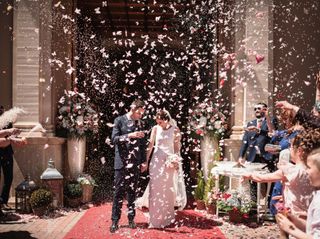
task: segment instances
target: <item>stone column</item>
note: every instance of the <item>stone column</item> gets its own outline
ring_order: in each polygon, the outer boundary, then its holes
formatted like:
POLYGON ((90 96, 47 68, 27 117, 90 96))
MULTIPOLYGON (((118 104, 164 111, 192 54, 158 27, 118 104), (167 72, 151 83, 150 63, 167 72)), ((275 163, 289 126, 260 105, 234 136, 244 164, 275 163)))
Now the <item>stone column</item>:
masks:
POLYGON ((254 119, 254 114, 253 109, 255 104, 259 102, 264 102, 271 106, 272 102, 271 96, 273 91, 273 79, 272 70, 273 66, 272 49, 272 31, 273 27, 272 22, 273 15, 272 10, 272 0, 263 0, 259 1, 249 0, 236 0, 235 3, 236 10, 235 15, 235 29, 234 46, 239 64, 232 76, 234 91, 232 102, 234 106, 232 133, 229 139, 225 140, 225 157, 229 160, 237 160, 243 134, 243 128, 249 120, 254 119), (265 58, 257 64, 256 57, 258 55, 265 58))
POLYGON ((73 13, 73 0, 64 1, 59 3, 55 0, 23 0, 25 1, 14 1, 14 12, 13 23, 14 27, 13 56, 13 106, 21 107, 27 111, 27 114, 18 117, 15 127, 24 129, 23 135, 27 137, 28 144, 22 148, 15 149, 15 167, 13 189, 27 174, 31 175, 34 180, 38 181, 41 174, 46 168, 47 163, 50 158, 54 160, 57 167, 62 174, 64 173, 64 160, 66 152, 65 145, 65 139, 54 136, 57 107, 58 100, 61 96, 64 89, 70 88, 71 80, 72 76, 66 72, 68 62, 72 62, 72 55, 73 47, 72 40, 74 36, 68 33, 64 38, 63 24, 59 17, 64 14, 72 19, 73 13), (46 129, 46 133, 38 132, 29 132, 38 122, 46 129), (52 63, 53 58, 57 62, 62 62, 62 66, 52 63), (26 162, 32 167, 26 166, 26 162))

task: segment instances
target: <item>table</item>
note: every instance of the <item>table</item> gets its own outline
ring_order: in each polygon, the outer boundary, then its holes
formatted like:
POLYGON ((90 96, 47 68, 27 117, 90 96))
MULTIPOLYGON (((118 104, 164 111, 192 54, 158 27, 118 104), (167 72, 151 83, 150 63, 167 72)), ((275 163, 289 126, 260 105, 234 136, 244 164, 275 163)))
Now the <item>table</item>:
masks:
MULTIPOLYGON (((237 178, 240 180, 243 175, 249 172, 256 173, 267 173, 269 172, 267 168, 266 169, 266 164, 260 163, 247 163, 243 165, 246 167, 235 167, 237 163, 238 162, 230 161, 218 161, 220 162, 215 162, 217 166, 212 168, 211 172, 215 177, 215 186, 216 190, 219 190, 219 175, 223 175, 229 177, 229 190, 232 182, 232 178, 237 178)), ((261 183, 257 183, 257 222, 259 222, 260 212, 261 183)), ((271 187, 271 183, 268 183, 266 196, 264 204, 264 211, 266 214, 268 196, 270 192, 271 187)), ((217 207, 216 211, 217 217, 219 212, 217 207)))

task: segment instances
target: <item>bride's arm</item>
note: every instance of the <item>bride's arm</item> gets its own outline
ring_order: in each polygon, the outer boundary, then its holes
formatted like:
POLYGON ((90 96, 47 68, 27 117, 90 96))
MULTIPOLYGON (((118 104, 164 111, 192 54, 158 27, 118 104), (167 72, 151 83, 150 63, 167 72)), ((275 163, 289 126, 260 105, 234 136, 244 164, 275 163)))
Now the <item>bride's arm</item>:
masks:
POLYGON ((174 131, 174 153, 180 155, 181 143, 181 133, 178 127, 176 127, 174 131))
POLYGON ((155 140, 157 130, 155 125, 152 129, 150 137, 149 142, 147 149, 146 162, 141 165, 141 170, 142 172, 146 171, 146 170, 148 167, 149 162, 151 153, 155 142, 155 140))

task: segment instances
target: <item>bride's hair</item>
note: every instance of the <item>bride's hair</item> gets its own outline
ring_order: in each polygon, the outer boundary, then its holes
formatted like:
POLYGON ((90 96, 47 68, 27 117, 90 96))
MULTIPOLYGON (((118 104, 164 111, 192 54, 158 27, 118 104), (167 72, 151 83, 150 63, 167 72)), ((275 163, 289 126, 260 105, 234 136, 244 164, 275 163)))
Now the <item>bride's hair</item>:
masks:
POLYGON ((168 123, 171 119, 171 117, 168 111, 164 110, 159 110, 156 114, 156 119, 160 119, 166 121, 168 121, 168 123))

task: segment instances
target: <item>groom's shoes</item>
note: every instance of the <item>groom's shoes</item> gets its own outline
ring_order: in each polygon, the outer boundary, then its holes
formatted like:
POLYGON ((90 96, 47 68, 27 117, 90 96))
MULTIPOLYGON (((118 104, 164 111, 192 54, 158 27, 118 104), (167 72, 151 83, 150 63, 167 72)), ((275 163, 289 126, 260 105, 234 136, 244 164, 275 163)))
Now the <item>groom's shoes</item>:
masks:
POLYGON ((118 223, 116 222, 112 222, 112 224, 110 228, 110 232, 113 233, 119 229, 118 223))
POLYGON ((132 220, 130 220, 129 223, 129 228, 134 229, 136 228, 136 225, 134 221, 132 220))

